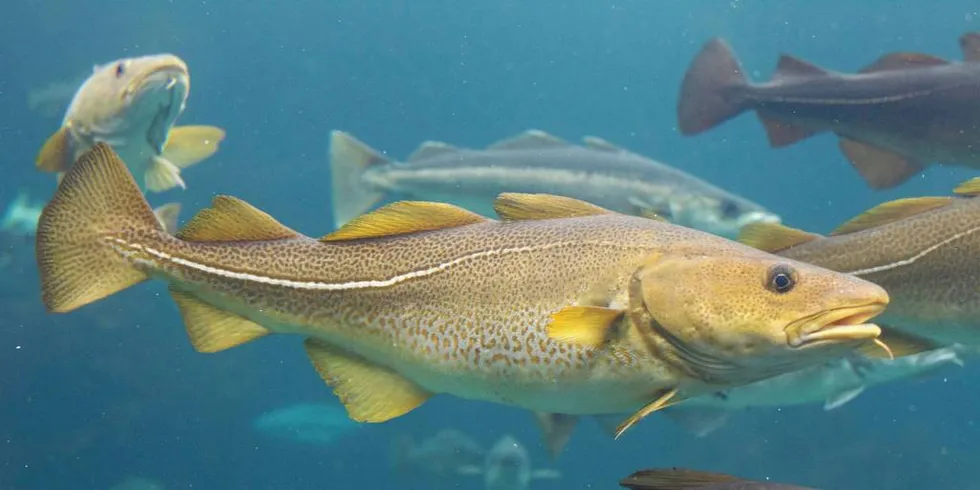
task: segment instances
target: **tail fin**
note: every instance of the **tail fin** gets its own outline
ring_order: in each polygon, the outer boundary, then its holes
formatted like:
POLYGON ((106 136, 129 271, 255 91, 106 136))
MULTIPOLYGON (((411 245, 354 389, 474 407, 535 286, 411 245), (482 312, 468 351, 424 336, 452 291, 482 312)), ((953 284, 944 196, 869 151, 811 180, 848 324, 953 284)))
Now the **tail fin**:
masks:
POLYGON ((368 211, 384 198, 384 194, 363 181, 364 174, 370 167, 389 164, 393 162, 346 132, 334 131, 331 133, 330 160, 332 176, 332 204, 334 216, 334 225, 338 228, 350 220, 368 211))
POLYGON ((163 231, 161 226, 126 166, 109 145, 100 142, 79 158, 66 174, 52 199, 43 210, 38 225, 36 241, 36 254, 41 280, 43 301, 48 310, 55 312, 68 312, 132 286, 146 279, 145 274, 129 264, 108 240, 110 234, 124 230, 128 233, 152 231, 163 231))
POLYGON ((731 87, 746 87, 748 83, 737 60, 728 44, 723 40, 716 38, 706 44, 692 62, 683 80, 679 99, 678 112, 679 129, 683 135, 693 135, 707 130, 741 113, 745 108, 731 92, 731 87))

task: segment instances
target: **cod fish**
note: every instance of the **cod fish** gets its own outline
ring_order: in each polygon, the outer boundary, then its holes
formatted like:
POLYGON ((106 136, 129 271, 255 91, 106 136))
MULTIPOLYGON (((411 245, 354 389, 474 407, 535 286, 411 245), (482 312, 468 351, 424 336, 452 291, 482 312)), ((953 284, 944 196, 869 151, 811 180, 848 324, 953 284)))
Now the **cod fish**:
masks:
POLYGON ((485 149, 465 149, 438 142, 425 142, 403 162, 394 162, 346 133, 338 131, 332 133, 330 153, 333 184, 333 205, 335 224, 339 226, 373 207, 389 193, 400 193, 428 200, 449 202, 486 216, 492 216, 494 198, 501 192, 547 193, 580 199, 620 213, 635 215, 655 215, 682 225, 734 239, 745 224, 756 222, 780 222, 780 218, 756 203, 730 193, 694 176, 619 147, 596 137, 584 137, 584 146, 575 145, 539 130, 530 130, 516 136, 496 143, 485 149))
POLYGON ((463 470, 464 474, 481 475, 484 481, 484 490, 529 490, 532 480, 557 479, 562 475, 555 469, 533 469, 529 453, 522 443, 511 435, 505 434, 491 448, 482 467, 468 467, 463 470))
POLYGON ((795 485, 749 480, 724 474, 679 468, 653 469, 637 471, 620 481, 620 486, 633 490, 819 490, 814 488, 795 485))
POLYGON ((151 278, 167 282, 196 350, 217 352, 272 333, 300 334, 313 365, 356 422, 382 423, 410 412, 438 393, 544 412, 590 414, 638 411, 617 432, 621 433, 647 414, 683 398, 780 374, 875 345, 880 328, 867 322, 888 305, 886 290, 863 279, 775 256, 721 237, 647 218, 627 216, 563 196, 504 193, 495 203, 501 222, 446 203, 408 201, 395 203, 358 218, 320 239, 304 236, 243 201, 220 195, 174 236, 163 231, 124 164, 108 145, 99 143, 72 166, 41 216, 35 245, 44 303, 50 312, 68 312, 151 278))
POLYGON ((160 192, 176 187, 187 188, 179 171, 212 156, 225 136, 224 130, 211 126, 173 126, 184 109, 190 86, 189 71, 183 60, 171 54, 159 54, 118 60, 96 67, 75 94, 68 108, 61 126, 44 144, 36 160, 36 167, 43 171, 63 174, 78 157, 97 143, 104 142, 112 146, 134 174, 139 176, 140 189, 160 192))
POLYGON ((748 83, 740 65, 726 42, 717 38, 710 41, 695 58, 683 80, 678 107, 679 128, 683 135, 693 135, 711 128, 747 110, 755 110, 764 124, 771 147, 787 146, 815 134, 829 131, 839 136, 839 148, 870 187, 877 190, 896 187, 920 172, 931 163, 948 163, 980 168, 980 34, 968 33, 959 38, 965 62, 951 62, 926 54, 903 52, 887 54, 856 74, 845 74, 829 71, 793 57, 782 54, 771 82, 756 84, 748 83))
POLYGON ((919 353, 902 356, 895 359, 870 359, 859 356, 850 356, 794 372, 708 395, 700 396, 666 409, 662 413, 699 437, 703 437, 723 426, 735 411, 755 407, 783 407, 797 405, 819 403, 828 411, 838 408, 853 400, 871 386, 903 379, 925 377, 944 367, 953 364, 960 366, 965 365, 960 355, 965 349, 960 346, 950 346, 919 353))
POLYGON ((782 256, 818 265, 866 279, 886 288, 892 300, 887 311, 877 319, 883 325, 904 333, 912 343, 915 336, 924 341, 942 345, 960 344, 972 347, 980 345, 980 291, 977 279, 980 275, 980 197, 980 179, 970 179, 953 190, 957 197, 945 196, 906 198, 884 203, 853 218, 825 236, 778 224, 754 225, 743 230, 739 241, 782 256))
POLYGON ((394 439, 392 451, 392 468, 398 472, 410 469, 421 470, 430 476, 441 478, 470 474, 473 468, 479 468, 484 462, 486 457, 485 450, 467 434, 454 429, 444 429, 416 444, 410 436, 404 435, 394 439))

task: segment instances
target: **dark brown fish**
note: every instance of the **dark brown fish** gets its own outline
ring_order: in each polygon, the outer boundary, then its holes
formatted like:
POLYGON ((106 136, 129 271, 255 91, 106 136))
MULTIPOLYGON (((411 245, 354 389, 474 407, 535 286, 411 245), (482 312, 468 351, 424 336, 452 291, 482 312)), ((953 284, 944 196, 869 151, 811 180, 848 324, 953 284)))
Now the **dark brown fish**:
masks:
POLYGON ((819 490, 814 488, 795 485, 749 480, 724 474, 677 468, 670 469, 651 469, 637 471, 619 482, 622 487, 634 490, 679 490, 683 489, 698 490, 819 490))
POLYGON ((781 55, 772 80, 764 83, 750 83, 728 44, 717 38, 708 42, 691 64, 683 82, 678 107, 679 129, 684 136, 698 134, 749 110, 755 110, 764 124, 771 147, 783 147, 825 131, 837 133, 841 150, 872 189, 894 188, 922 171, 929 163, 948 163, 980 168, 980 33, 968 33, 959 38, 965 62, 952 62, 926 54, 903 52, 887 54, 856 74, 844 74, 830 71, 787 55, 781 55))

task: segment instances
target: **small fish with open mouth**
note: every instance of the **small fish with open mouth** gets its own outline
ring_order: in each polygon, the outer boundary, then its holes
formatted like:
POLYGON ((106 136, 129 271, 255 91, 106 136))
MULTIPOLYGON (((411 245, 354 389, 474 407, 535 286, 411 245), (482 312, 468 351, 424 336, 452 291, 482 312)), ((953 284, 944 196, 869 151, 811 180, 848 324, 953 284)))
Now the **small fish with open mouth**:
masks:
POLYGON ((36 160, 36 165, 41 171, 58 173, 59 179, 78 157, 100 141, 111 145, 136 176, 141 189, 160 192, 176 187, 186 188, 180 171, 215 154, 226 133, 221 128, 210 126, 173 126, 184 110, 190 87, 189 71, 184 61, 173 54, 158 54, 117 60, 94 68, 92 73, 76 92, 66 112, 62 125, 44 144, 36 160))

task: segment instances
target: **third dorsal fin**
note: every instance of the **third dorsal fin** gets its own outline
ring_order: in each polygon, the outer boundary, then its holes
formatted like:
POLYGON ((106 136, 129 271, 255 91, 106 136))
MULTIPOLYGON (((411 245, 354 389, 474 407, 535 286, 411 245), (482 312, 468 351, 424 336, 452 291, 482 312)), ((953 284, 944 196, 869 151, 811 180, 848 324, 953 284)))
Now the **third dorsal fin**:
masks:
POLYGON ((236 241, 257 241, 286 239, 300 236, 297 232, 283 225, 266 213, 240 199, 231 196, 219 195, 212 200, 212 206, 202 210, 196 215, 177 233, 177 237, 183 240, 209 242, 236 241))
POLYGON ((461 149, 447 143, 435 141, 425 141, 411 154, 408 156, 407 161, 411 162, 429 159, 456 153, 461 149))
POLYGON ((455 227, 489 221, 484 217, 449 203, 420 201, 399 201, 353 219, 339 229, 321 238, 323 242, 341 241, 399 235, 455 227))
POLYGON ((919 197, 917 198, 906 198, 888 202, 879 205, 842 224, 831 233, 832 236, 841 235, 869 229, 929 211, 949 204, 955 198, 949 197, 919 197))
POLYGON ((614 213, 611 211, 587 202, 563 196, 544 194, 510 193, 501 193, 494 202, 494 209, 500 218, 508 221, 565 218, 588 216, 614 213))
POLYGON ((921 68, 939 66, 948 64, 949 62, 935 56, 927 54, 911 52, 897 52, 884 55, 871 64, 858 72, 863 74, 894 70, 921 68))
POLYGON ((555 136, 540 130, 534 129, 530 129, 516 136, 499 141, 487 147, 488 150, 509 150, 558 148, 571 147, 570 143, 555 136))
POLYGON ((584 146, 593 150, 610 152, 615 153, 626 152, 627 150, 604 139, 593 136, 586 136, 582 138, 584 146))
POLYGON ((780 55, 774 75, 774 78, 805 77, 824 76, 830 74, 831 72, 807 61, 788 55, 780 55))
POLYGON ((758 222, 745 225, 741 230, 738 238, 739 242, 760 250, 772 253, 787 249, 805 243, 823 238, 821 235, 790 227, 777 223, 758 222))

